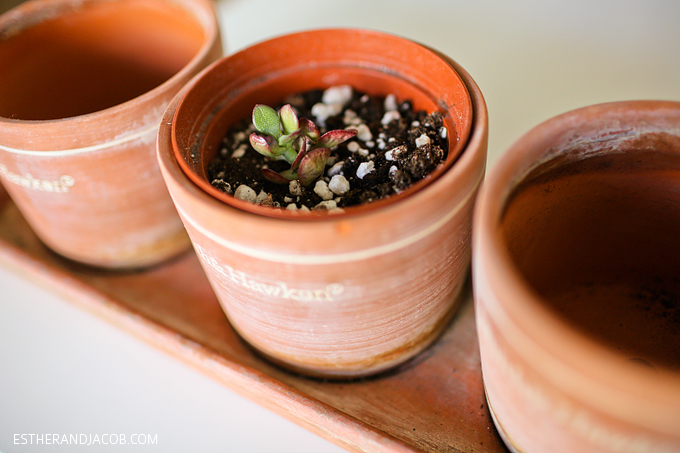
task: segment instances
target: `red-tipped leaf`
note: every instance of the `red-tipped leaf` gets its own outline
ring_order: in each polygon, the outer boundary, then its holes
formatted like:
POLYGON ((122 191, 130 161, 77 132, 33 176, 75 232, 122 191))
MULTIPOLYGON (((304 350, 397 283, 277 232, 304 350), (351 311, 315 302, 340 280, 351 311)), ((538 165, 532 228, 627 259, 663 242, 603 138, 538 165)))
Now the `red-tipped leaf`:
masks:
POLYGON ((324 147, 332 148, 349 139, 357 135, 357 131, 353 129, 349 130, 335 130, 329 131, 322 135, 317 142, 317 146, 324 147))
POLYGON ((289 179, 278 173, 268 168, 262 168, 261 171, 263 177, 269 181, 278 184, 289 184, 289 179))
POLYGON ((269 157, 276 157, 276 151, 278 150, 274 141, 271 137, 259 135, 259 134, 254 132, 250 134, 249 139, 250 143, 254 150, 263 155, 269 157))
POLYGON ((300 144, 300 149, 296 158, 292 164, 291 169, 296 172, 298 168, 302 159, 304 158, 307 153, 307 147, 306 140, 303 139, 301 145, 300 144))
POLYGON ((299 127, 303 134, 310 138, 315 143, 320 137, 320 133, 316 125, 310 120, 306 118, 299 118, 299 127))
POLYGON ((318 177, 322 175, 325 169, 327 159, 330 157, 331 152, 329 148, 317 148, 308 152, 301 161, 298 170, 298 177, 300 182, 303 186, 307 186, 314 182, 318 177))

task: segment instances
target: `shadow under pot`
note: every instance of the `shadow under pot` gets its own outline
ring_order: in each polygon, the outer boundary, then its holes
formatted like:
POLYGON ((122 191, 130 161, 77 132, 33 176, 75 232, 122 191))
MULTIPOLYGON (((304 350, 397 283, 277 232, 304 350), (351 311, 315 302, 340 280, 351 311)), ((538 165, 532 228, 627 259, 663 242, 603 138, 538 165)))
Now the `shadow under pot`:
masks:
POLYGON ((473 79, 453 61, 406 39, 366 30, 336 29, 298 33, 268 40, 217 62, 192 81, 169 107, 159 133, 158 149, 162 174, 216 295, 235 330, 260 353, 284 367, 310 375, 348 378, 373 374, 399 365, 427 347, 443 331, 454 312, 469 268, 471 217, 474 199, 484 173, 487 141, 487 116, 484 100, 473 79), (296 212, 252 204, 212 188, 206 176, 207 165, 217 153, 227 128, 244 118, 248 118, 255 104, 279 105, 289 95, 346 84, 374 96, 394 95, 401 100, 410 99, 417 109, 441 112, 450 135, 448 159, 426 178, 397 195, 332 214, 326 211, 296 212))
POLYGON ((38 237, 49 247, 65 257, 87 264, 112 268, 133 268, 155 264, 188 249, 190 244, 162 180, 155 155, 155 143, 160 118, 172 98, 188 80, 222 55, 220 37, 213 4, 208 0, 32 0, 0 16, 0 67, 3 73, 0 88, 0 180, 38 237))
POLYGON ((478 200, 474 231, 473 275, 483 375, 490 409, 507 444, 517 452, 629 451, 662 452, 680 451, 680 216, 680 102, 638 101, 597 105, 569 112, 543 123, 518 140, 498 162, 478 200))

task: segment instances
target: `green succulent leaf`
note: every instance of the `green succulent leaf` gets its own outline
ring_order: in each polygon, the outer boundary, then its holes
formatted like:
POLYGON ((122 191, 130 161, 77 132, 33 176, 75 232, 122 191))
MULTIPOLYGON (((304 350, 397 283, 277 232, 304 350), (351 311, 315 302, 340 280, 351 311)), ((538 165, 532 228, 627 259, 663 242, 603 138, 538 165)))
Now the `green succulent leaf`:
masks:
POLYGON ((253 125, 255 126, 256 130, 263 134, 269 135, 277 139, 282 135, 281 128, 281 122, 278 115, 274 109, 266 105, 258 104, 253 108, 252 119, 253 125))
POLYGON ((289 134, 280 136, 278 139, 278 144, 281 146, 293 146, 294 142, 300 137, 301 133, 301 129, 299 129, 289 134))
POLYGON ((323 174, 327 160, 330 156, 331 152, 329 148, 315 148, 307 153, 300 161, 298 169, 298 179, 303 186, 308 186, 323 174))
POLYGON ((289 164, 293 164, 297 158, 298 154, 299 154, 297 150, 292 147, 282 147, 284 150, 283 154, 279 157, 279 160, 284 160, 288 162, 289 164))
POLYGON ((298 179, 298 175, 297 172, 293 171, 292 169, 288 169, 281 172, 278 174, 284 177, 289 181, 298 179))
POLYGON ((280 121, 283 127, 284 134, 291 134, 299 129, 299 121, 297 116, 290 104, 286 104, 279 110, 280 121))

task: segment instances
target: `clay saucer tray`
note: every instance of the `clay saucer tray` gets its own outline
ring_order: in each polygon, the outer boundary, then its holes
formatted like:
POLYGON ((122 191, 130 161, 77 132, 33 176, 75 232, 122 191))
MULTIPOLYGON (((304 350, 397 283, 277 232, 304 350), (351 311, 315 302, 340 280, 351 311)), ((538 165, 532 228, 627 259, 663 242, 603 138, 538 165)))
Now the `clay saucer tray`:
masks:
POLYGON ((113 272, 93 269, 65 261, 48 250, 36 237, 4 190, 0 186, 0 264, 50 289, 83 308, 177 358, 244 396, 350 451, 363 452, 508 452, 493 425, 486 403, 482 381, 470 283, 465 289, 461 308, 443 335, 436 343, 415 359, 392 372, 368 379, 346 382, 321 381, 298 376, 282 370, 261 359, 235 334, 224 315, 193 252, 188 252, 166 264, 138 272, 113 272))

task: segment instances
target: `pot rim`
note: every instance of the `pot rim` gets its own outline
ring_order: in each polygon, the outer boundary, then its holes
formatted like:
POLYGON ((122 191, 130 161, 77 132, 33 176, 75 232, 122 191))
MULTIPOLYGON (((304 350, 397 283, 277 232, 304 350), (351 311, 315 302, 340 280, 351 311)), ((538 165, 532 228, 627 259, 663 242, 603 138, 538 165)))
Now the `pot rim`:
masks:
MULTIPOLYGON (((202 29, 205 35, 199 49, 194 55, 183 67, 162 83, 142 94, 119 104, 97 111, 70 117, 44 120, 34 120, 14 119, 0 116, 0 128, 4 125, 15 127, 20 126, 26 129, 25 134, 30 134, 48 124, 66 124, 73 123, 73 133, 79 133, 83 127, 90 123, 98 124, 108 116, 125 116, 129 109, 140 104, 151 103, 162 96, 174 86, 181 85, 210 53, 214 43, 220 40, 219 26, 214 5, 208 0, 159 0, 159 3, 165 3, 178 6, 191 16, 202 29), (192 5, 201 9, 192 9, 192 5)), ((50 20, 74 9, 70 7, 72 0, 38 0, 33 2, 21 4, 4 14, 0 16, 0 31, 16 27, 15 23, 20 23, 24 17, 37 17, 37 20, 29 20, 28 26, 32 27, 43 20, 50 20), (56 10, 57 14, 49 13, 56 10)), ((145 126, 144 133, 155 129, 158 125, 155 120, 145 126)), ((128 134, 123 134, 116 139, 125 139, 127 135, 141 136, 138 130, 133 130, 128 134)), ((108 0, 86 0, 80 3, 97 3, 108 0)), ((48 151, 37 151, 43 153, 50 153, 48 151)))
MULTIPOLYGON (((432 184, 458 164, 470 144, 477 113, 473 107, 473 102, 469 84, 464 81, 459 71, 445 55, 418 43, 403 37, 379 31, 362 28, 319 28, 284 34, 258 42, 234 54, 226 56, 207 67, 190 81, 180 95, 172 119, 171 140, 176 159, 185 175, 206 194, 226 205, 245 212, 264 217, 289 220, 322 221, 330 217, 347 218, 387 207, 416 193, 432 184), (318 33, 357 33, 378 38, 398 40, 408 45, 417 46, 420 50, 441 61, 450 68, 451 73, 459 82, 466 95, 466 105, 461 108, 468 112, 465 123, 461 129, 462 133, 455 145, 449 144, 449 155, 446 162, 437 167, 434 171, 402 192, 365 204, 343 208, 342 213, 330 213, 324 210, 304 212, 262 206, 238 199, 215 188, 187 163, 177 143, 175 126, 178 116, 186 98, 195 89, 200 87, 210 75, 216 66, 226 64, 233 58, 250 51, 254 48, 266 46, 273 42, 283 40, 292 37, 310 35, 318 33)), ((375 70, 375 74, 385 73, 386 76, 395 77, 412 85, 423 91, 422 88, 395 71, 386 70, 381 71, 371 67, 366 69, 375 70)), ((361 68, 361 65, 345 65, 337 67, 361 68)), ((432 99, 439 106, 439 100, 432 99)), ((276 78, 275 74, 268 80, 276 78)), ((211 124, 208 119, 205 124, 211 124)))
MULTIPOLYGON (((509 147, 490 172, 476 202, 473 230, 473 277, 478 300, 483 299, 490 317, 512 332, 505 331, 502 335, 520 356, 527 357, 533 354, 541 354, 547 360, 531 362, 540 373, 558 383, 572 394, 606 412, 614 407, 626 409, 631 417, 644 424, 649 424, 649 418, 660 419, 660 415, 651 416, 640 404, 641 400, 674 401, 680 406, 680 371, 661 366, 652 371, 627 362, 624 355, 599 343, 589 336, 573 328, 545 305, 541 296, 533 290, 514 263, 498 227, 508 196, 532 169, 551 158, 540 153, 546 149, 537 150, 536 145, 563 133, 575 125, 583 122, 582 115, 603 117, 620 111, 654 112, 666 110, 680 115, 680 102, 668 101, 636 100, 603 103, 584 107, 564 113, 539 124, 524 134, 509 147), (598 387, 596 393, 569 380, 575 374, 585 376, 598 387), (505 298, 502 305, 497 294, 500 287, 506 292, 518 297, 505 298), (606 383, 602 376, 608 376, 606 383)), ((671 418, 665 421, 676 429, 678 421, 671 418)), ((666 416, 674 415, 670 409, 666 416)))
MULTIPOLYGON (((380 209, 347 215, 327 215, 304 220, 315 220, 303 224, 341 227, 347 220, 367 222, 371 216, 382 215, 394 209, 404 213, 415 206, 420 206, 430 191, 444 190, 454 181, 458 181, 473 194, 481 183, 484 176, 486 164, 486 152, 488 140, 488 111, 484 97, 478 85, 467 71, 459 64, 447 56, 440 54, 443 59, 457 71, 463 80, 471 96, 474 113, 473 123, 467 147, 458 160, 442 177, 432 182, 427 189, 401 201, 401 203, 384 206, 380 209)), ((258 215, 234 208, 209 195, 193 182, 180 167, 172 148, 170 130, 176 107, 179 100, 192 84, 188 83, 170 103, 164 115, 159 128, 157 143, 157 156, 165 179, 170 179, 189 197, 195 200, 195 206, 202 206, 207 210, 226 210, 234 221, 249 223, 254 222, 267 222, 273 228, 293 228, 297 220, 302 220, 302 215, 296 219, 282 219, 258 215)), ((461 193, 459 205, 463 204, 469 195, 461 193)), ((452 197, 459 196, 452 193, 452 197)))

